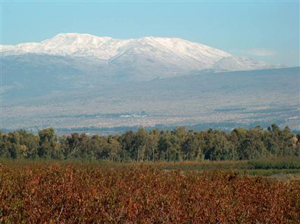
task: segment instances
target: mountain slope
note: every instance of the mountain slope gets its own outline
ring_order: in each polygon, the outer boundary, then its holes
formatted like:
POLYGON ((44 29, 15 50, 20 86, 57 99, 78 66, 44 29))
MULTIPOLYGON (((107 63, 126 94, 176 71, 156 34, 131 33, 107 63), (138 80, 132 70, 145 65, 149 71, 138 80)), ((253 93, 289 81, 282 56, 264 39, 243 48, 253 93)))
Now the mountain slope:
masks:
MULTIPOLYGON (((108 78, 114 81, 136 81, 151 80, 158 77, 162 78, 186 75, 192 72, 210 69, 217 71, 249 70, 269 68, 272 67, 266 63, 258 62, 248 58, 241 58, 235 57, 228 53, 202 44, 192 42, 178 38, 168 38, 148 37, 133 39, 122 40, 109 37, 100 37, 87 34, 68 33, 66 34, 59 34, 52 38, 38 43, 26 43, 15 45, 4 45, 0 46, 1 58, 4 67, 7 68, 6 63, 14 63, 14 61, 9 61, 14 56, 24 57, 26 62, 37 68, 39 65, 41 74, 44 68, 43 65, 35 64, 36 60, 30 61, 31 55, 36 55, 41 58, 51 56, 69 58, 68 60, 73 62, 68 65, 86 74, 87 78, 94 75, 102 80, 102 78, 108 78)), ((26 66, 18 69, 24 73, 30 75, 31 71, 26 66)), ((3 71, 5 75, 9 75, 11 71, 9 69, 3 71)), ((53 70, 55 70, 56 64, 52 64, 53 70)))
POLYGON ((121 40, 119 39, 113 39, 109 37, 99 37, 87 34, 66 33, 68 34, 59 34, 52 38, 38 43, 26 43, 15 45, 2 45, 1 47, 3 55, 22 54, 28 53, 43 54, 66 56, 77 56, 94 57, 100 60, 108 60, 119 55, 127 54, 126 52, 134 50, 138 53, 141 52, 145 52, 151 55, 151 54, 156 53, 152 50, 158 50, 181 57, 182 56, 193 59, 197 61, 212 59, 217 60, 223 57, 232 56, 225 52, 197 43, 193 43, 179 38, 160 38, 148 37, 136 39, 121 40))
POLYGON ((233 128, 240 124, 264 124, 269 125, 274 122, 282 126, 289 125, 291 129, 300 130, 299 115, 300 67, 290 68, 215 73, 207 71, 188 76, 175 77, 135 83, 117 83, 105 84, 92 87, 73 90, 63 89, 43 97, 27 99, 22 101, 7 101, 2 104, 3 119, 1 125, 6 128, 41 128, 49 126, 60 128, 105 127, 116 127, 140 125, 146 126, 163 125, 193 125, 201 123, 213 123, 217 125, 223 123, 231 123, 233 128), (146 116, 140 116, 142 111, 145 111, 146 116))

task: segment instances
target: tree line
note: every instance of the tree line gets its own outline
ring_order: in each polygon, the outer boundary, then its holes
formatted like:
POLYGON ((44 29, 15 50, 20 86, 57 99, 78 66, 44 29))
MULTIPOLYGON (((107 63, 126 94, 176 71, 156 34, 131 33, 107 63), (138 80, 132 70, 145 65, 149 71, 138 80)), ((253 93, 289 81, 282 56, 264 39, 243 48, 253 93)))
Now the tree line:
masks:
POLYGON ((171 131, 164 130, 160 131, 156 129, 147 132, 144 128, 140 128, 137 132, 128 131, 123 134, 104 136, 96 135, 90 136, 86 134, 73 133, 66 136, 57 136, 53 128, 44 129, 35 134, 22 130, 14 131, 7 134, 0 131, 0 157, 16 159, 20 158, 31 159, 51 159, 66 160, 71 159, 94 160, 129 161, 173 161, 196 160, 244 160, 276 156, 300 156, 300 133, 294 135, 289 128, 280 129, 276 124, 273 124, 265 130, 258 126, 251 129, 238 128, 234 129, 229 133, 219 130, 195 131, 191 130, 187 130, 183 127, 179 127, 171 131))

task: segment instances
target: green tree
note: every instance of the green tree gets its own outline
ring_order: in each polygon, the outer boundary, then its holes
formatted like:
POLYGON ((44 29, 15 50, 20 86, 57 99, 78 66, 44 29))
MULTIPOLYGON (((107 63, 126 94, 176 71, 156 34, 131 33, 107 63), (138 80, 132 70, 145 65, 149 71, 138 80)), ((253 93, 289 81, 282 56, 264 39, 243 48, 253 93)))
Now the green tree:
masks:
POLYGON ((183 159, 186 160, 200 160, 203 158, 200 141, 199 140, 197 135, 193 132, 189 132, 187 136, 185 138, 183 143, 182 144, 183 159))
POLYGON ((39 143, 38 154, 40 158, 48 159, 50 158, 59 159, 61 155, 57 137, 53 128, 50 128, 46 129, 39 131, 38 136, 39 134, 39 143))

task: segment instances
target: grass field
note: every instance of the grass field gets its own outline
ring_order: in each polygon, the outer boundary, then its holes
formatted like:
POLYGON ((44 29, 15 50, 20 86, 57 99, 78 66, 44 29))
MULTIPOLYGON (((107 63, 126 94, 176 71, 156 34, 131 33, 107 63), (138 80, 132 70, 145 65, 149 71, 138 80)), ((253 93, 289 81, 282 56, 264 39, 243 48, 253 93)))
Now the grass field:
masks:
POLYGON ((153 163, 144 163, 140 164, 103 162, 89 163, 76 161, 71 162, 39 161, 32 162, 8 161, 1 161, 0 170, 0 223, 297 223, 300 219, 300 180, 296 178, 290 178, 288 182, 273 178, 261 177, 267 175, 298 175, 299 169, 294 166, 275 166, 283 163, 278 160, 268 160, 272 165, 267 170, 257 165, 263 161, 213 162, 153 163))

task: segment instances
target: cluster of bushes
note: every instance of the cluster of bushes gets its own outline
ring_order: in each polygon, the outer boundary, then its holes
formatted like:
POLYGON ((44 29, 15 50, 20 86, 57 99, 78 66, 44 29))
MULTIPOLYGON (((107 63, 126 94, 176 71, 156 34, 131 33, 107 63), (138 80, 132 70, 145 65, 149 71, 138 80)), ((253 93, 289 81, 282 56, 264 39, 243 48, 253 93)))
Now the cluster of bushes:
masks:
POLYGON ((285 158, 267 159, 252 160, 247 162, 249 163, 250 168, 259 169, 300 169, 300 157, 289 157, 285 158))
POLYGON ((183 173, 179 171, 166 172, 163 170, 140 166, 134 166, 126 168, 107 169, 92 165, 74 166, 48 163, 38 164, 31 163, 25 165, 8 166, 4 165, 0 167, 0 223, 150 223, 299 223, 300 217, 300 185, 298 181, 294 181, 287 183, 272 180, 260 177, 252 177, 240 175, 235 172, 207 172, 201 173, 193 172, 183 173))
POLYGON ((74 133, 67 136, 57 136, 52 128, 42 130, 37 134, 30 133, 23 130, 11 132, 6 134, 0 132, 0 157, 17 159, 18 158, 34 159, 38 158, 49 159, 60 159, 64 160, 71 159, 96 160, 127 161, 173 161, 196 160, 243 160, 279 156, 300 156, 300 133, 296 134, 291 133, 289 128, 280 129, 277 125, 273 124, 267 130, 263 130, 260 126, 249 130, 241 128, 233 129, 230 134, 219 130, 195 131, 187 130, 183 127, 179 127, 171 131, 164 131, 154 130, 146 132, 144 128, 140 128, 137 132, 128 131, 123 134, 104 136, 97 135, 89 136, 85 134, 74 133))

